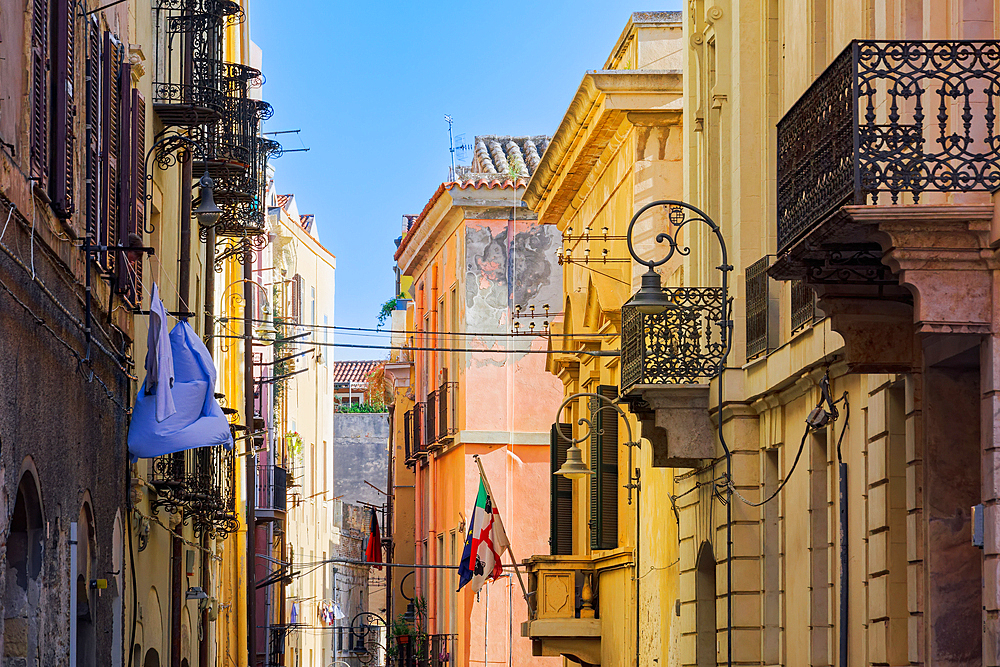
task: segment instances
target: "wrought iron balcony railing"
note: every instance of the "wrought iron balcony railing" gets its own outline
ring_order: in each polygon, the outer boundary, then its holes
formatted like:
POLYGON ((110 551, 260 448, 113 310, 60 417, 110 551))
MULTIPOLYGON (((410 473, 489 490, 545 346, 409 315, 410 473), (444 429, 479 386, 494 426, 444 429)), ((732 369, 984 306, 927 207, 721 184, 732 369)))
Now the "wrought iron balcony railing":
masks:
POLYGON ((152 89, 154 109, 165 126, 193 127, 218 120, 224 112, 224 76, 222 55, 223 33, 226 23, 243 21, 244 17, 240 4, 231 0, 158 0, 153 7, 154 33, 154 68, 152 89))
MULTIPOLYGON (((388 667, 449 667, 457 663, 455 654, 457 635, 451 634, 415 634, 409 636, 406 642, 396 644, 393 656, 389 658, 388 667)), ((397 642, 396 638, 391 638, 390 642, 397 642)), ((366 663, 362 658, 361 662, 366 663)))
POLYGON ((765 256, 746 269, 745 276, 746 322, 746 358, 750 360, 771 350, 769 307, 769 278, 767 271, 770 264, 770 256, 765 256))
POLYGON ((436 426, 438 391, 435 390, 427 394, 424 412, 424 427, 423 431, 424 443, 425 448, 430 448, 436 445, 437 441, 437 430, 436 426))
POLYGON ((260 87, 264 78, 258 69, 239 64, 225 64, 225 74, 223 115, 219 120, 205 127, 203 143, 207 158, 196 166, 196 170, 207 169, 214 182, 214 196, 223 213, 215 228, 218 237, 242 237, 260 235, 264 230, 265 210, 264 206, 268 159, 280 152, 280 145, 275 141, 260 137, 261 122, 270 118, 273 111, 268 103, 252 97, 252 91, 260 87))
POLYGON ((919 203, 924 192, 988 192, 1000 186, 1000 128, 996 122, 1000 102, 1000 41, 854 41, 843 51, 782 118, 778 125, 778 249, 784 251, 843 205, 880 204, 880 195, 887 192, 889 203, 919 203))
POLYGON ((791 285, 790 321, 792 334, 816 322, 816 292, 803 280, 793 280, 791 285))
POLYGON ((722 319, 723 297, 721 287, 666 288, 672 301, 680 307, 656 315, 645 315, 632 306, 622 306, 621 392, 626 395, 636 384, 685 384, 706 382, 715 374, 724 352, 719 323, 722 319))
POLYGON ((458 382, 443 382, 438 389, 438 405, 437 438, 439 442, 448 438, 457 432, 457 394, 458 382))
POLYGON ((170 511, 182 511, 186 521, 191 520, 196 533, 225 535, 236 530, 238 526, 235 504, 235 459, 234 450, 218 446, 197 448, 154 458, 150 482, 157 490, 157 496, 153 503, 154 508, 165 507, 170 511))
POLYGON ((278 512, 285 513, 287 505, 287 473, 284 467, 273 465, 258 465, 258 471, 256 505, 257 512, 268 512, 273 513, 278 512))

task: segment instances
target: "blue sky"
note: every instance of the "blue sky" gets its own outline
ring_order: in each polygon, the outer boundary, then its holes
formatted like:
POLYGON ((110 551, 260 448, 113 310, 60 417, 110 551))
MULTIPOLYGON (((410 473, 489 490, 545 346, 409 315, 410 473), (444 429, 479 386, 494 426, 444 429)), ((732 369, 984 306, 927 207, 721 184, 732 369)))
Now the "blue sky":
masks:
MULTIPOLYGON (((316 214, 321 242, 337 256, 336 325, 373 328, 381 304, 394 295, 393 240, 400 235, 401 215, 419 213, 440 183, 447 179, 450 160, 445 113, 454 117, 456 134, 465 134, 468 143, 475 134, 551 134, 556 129, 586 70, 601 68, 633 11, 680 9, 679 0, 670 0, 659 7, 616 2, 549 0, 457 3, 303 0, 284 2, 254 0, 250 13, 252 39, 263 49, 264 95, 276 110, 264 131, 301 129, 301 134, 276 136, 287 148, 310 147, 310 152, 289 153, 274 162, 278 191, 295 193, 299 212, 316 214)), ((336 359, 385 358, 385 351, 337 348, 336 359)), ((356 337, 337 332, 338 343, 385 344, 380 337, 356 337)))

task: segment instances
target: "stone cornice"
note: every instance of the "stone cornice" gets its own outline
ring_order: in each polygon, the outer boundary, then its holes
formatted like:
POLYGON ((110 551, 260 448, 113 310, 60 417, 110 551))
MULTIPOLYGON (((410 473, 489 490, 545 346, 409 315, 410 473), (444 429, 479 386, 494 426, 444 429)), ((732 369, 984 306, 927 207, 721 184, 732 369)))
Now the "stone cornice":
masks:
POLYGON ((682 73, 678 70, 596 70, 587 72, 525 191, 524 201, 539 214, 542 222, 551 222, 565 210, 565 203, 559 211, 551 202, 553 189, 575 189, 575 185, 583 180, 620 123, 627 117, 634 122, 633 114, 645 112, 659 113, 664 124, 679 123, 682 101, 682 73))

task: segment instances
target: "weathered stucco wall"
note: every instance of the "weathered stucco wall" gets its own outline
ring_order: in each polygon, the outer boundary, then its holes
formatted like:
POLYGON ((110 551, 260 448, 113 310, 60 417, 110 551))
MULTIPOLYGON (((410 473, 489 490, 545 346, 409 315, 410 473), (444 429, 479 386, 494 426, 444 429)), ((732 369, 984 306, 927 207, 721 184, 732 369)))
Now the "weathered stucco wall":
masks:
POLYGON ((387 413, 336 413, 334 419, 334 475, 333 496, 341 496, 344 502, 355 504, 361 501, 380 506, 386 498, 366 484, 365 480, 385 491, 388 475, 388 452, 389 426, 387 413))

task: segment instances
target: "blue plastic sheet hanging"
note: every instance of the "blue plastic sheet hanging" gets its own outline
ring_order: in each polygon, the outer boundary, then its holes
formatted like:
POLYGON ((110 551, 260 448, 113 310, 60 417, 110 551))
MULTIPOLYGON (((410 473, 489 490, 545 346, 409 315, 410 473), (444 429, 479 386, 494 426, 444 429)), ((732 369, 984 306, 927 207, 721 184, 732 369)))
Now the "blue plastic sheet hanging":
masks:
POLYGON ((176 412, 162 421, 156 420, 156 393, 146 393, 147 377, 136 399, 128 436, 128 448, 131 459, 149 458, 204 446, 224 445, 228 449, 233 448, 233 440, 228 421, 214 396, 217 376, 215 366, 207 348, 188 323, 182 320, 170 331, 169 340, 173 358, 174 381, 171 393, 176 412))

